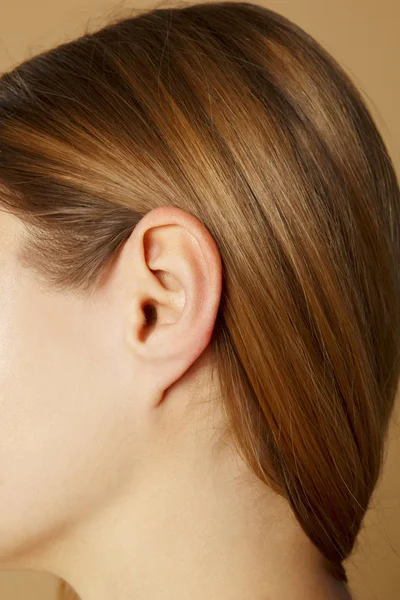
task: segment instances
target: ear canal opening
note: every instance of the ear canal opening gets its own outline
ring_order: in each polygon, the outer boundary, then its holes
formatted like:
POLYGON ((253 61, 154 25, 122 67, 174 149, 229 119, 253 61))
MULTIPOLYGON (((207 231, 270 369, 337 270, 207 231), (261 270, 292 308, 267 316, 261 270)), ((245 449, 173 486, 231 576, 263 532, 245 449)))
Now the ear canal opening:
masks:
POLYGON ((157 320, 157 313, 156 309, 154 305, 149 303, 150 302, 145 302, 142 307, 143 312, 144 316, 144 321, 143 326, 141 332, 141 341, 145 341, 149 334, 151 329, 155 324, 157 320))

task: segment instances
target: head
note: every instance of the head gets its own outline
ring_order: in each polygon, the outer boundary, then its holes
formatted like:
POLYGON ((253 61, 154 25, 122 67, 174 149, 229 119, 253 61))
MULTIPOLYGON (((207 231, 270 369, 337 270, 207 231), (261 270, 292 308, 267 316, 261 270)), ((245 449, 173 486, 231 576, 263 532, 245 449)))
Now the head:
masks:
POLYGON ((254 4, 228 2, 155 9, 122 19, 27 60, 2 76, 0 83, 0 300, 1 304, 0 451, 0 565, 23 565, 35 548, 43 547, 125 487, 135 491, 171 439, 184 451, 195 410, 206 407, 220 416, 214 442, 229 444, 261 481, 287 500, 301 526, 339 581, 347 580, 342 562, 350 555, 381 468, 384 443, 399 376, 400 304, 400 197, 395 172, 379 132, 359 92, 338 63, 307 33, 277 13, 254 4))

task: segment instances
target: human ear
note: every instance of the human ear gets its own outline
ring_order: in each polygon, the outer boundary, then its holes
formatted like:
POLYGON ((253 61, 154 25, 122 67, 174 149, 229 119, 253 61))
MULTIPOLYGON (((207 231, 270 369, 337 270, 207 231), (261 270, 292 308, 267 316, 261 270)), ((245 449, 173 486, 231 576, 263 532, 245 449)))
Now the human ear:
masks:
POLYGON ((153 378, 162 378, 162 385, 168 386, 181 377, 207 346, 211 337, 220 301, 222 282, 222 268, 219 250, 211 234, 201 221, 183 209, 168 206, 155 208, 142 218, 133 231, 125 248, 125 277, 129 277, 131 267, 131 283, 129 287, 129 308, 125 325, 126 339, 131 350, 140 361, 143 368, 150 368, 153 378))

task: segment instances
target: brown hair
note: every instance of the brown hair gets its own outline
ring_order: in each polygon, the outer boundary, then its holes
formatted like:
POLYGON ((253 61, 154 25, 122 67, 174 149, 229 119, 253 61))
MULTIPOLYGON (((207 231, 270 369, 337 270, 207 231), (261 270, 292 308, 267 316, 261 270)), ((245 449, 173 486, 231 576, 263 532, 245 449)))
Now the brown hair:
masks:
POLYGON ((399 379, 400 303, 400 202, 398 182, 387 149, 359 92, 341 67, 312 37, 280 14, 251 3, 219 2, 155 9, 111 22, 101 29, 37 55, 2 76, 0 83, 0 163, 1 205, 25 221, 29 235, 21 257, 45 283, 58 289, 89 291, 143 215, 160 205, 175 205, 192 213, 206 225, 219 246, 223 267, 223 291, 211 343, 232 441, 259 477, 287 498, 298 520, 339 581, 347 581, 342 562, 350 554, 380 472, 387 428, 399 379))

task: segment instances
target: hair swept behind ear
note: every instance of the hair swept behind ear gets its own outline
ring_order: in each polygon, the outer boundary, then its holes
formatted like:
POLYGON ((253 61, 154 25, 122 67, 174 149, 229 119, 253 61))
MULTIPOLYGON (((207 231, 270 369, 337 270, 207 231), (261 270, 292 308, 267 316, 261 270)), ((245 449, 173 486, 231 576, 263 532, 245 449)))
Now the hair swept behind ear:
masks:
MULTIPOLYGON (((384 444, 400 376, 400 193, 395 171, 381 136, 359 92, 335 59, 301 28, 271 10, 246 2, 212 2, 143 11, 34 57, 3 76, 0 82, 0 203, 27 223, 29 235, 23 258, 49 284, 59 289, 90 290, 140 218, 156 206, 176 205, 203 221, 218 244, 223 264, 223 289, 219 313, 210 344, 232 441, 259 477, 289 501, 299 523, 338 580, 347 582, 343 561, 351 554, 382 465, 384 444)), ((59 587, 65 598, 72 593, 64 581, 59 587)))

